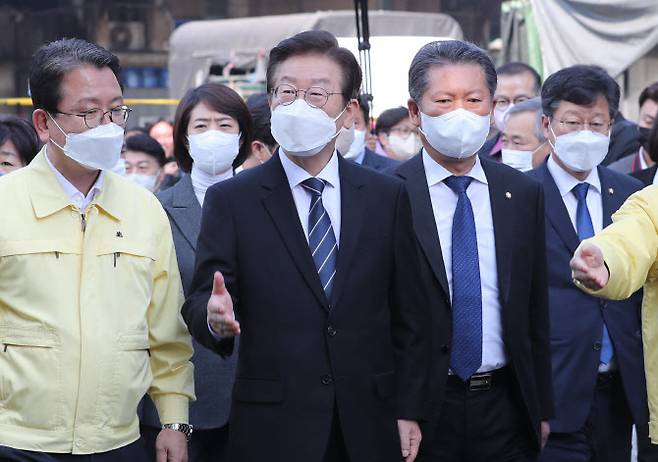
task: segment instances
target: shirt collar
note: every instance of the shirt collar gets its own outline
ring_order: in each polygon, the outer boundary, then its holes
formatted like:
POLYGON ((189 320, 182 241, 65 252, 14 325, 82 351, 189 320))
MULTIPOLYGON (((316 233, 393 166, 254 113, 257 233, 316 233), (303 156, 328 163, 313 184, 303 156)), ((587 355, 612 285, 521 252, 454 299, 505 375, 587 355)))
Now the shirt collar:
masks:
MULTIPOLYGON (((422 154, 422 158, 429 187, 442 182, 453 174, 433 159, 431 157, 423 147, 422 154)), ((479 156, 475 153, 475 163, 471 170, 466 175, 483 184, 488 184, 486 176, 481 164, 479 156)))
POLYGON ((61 185, 70 201, 75 204, 79 204, 86 199, 90 202, 101 192, 104 179, 104 172, 101 171, 92 187, 86 196, 81 192, 67 179, 56 169, 50 160, 46 148, 45 153, 46 162, 54 174, 59 184, 61 185))
MULTIPOLYGON (((560 192, 561 196, 564 197, 572 191, 574 187, 581 183, 581 181, 574 177, 557 164, 552 154, 547 161, 547 167, 560 192)), ((598 167, 594 167, 590 172, 586 179, 582 182, 588 183, 592 187, 599 193, 601 192, 601 185, 598 173, 598 167)))
MULTIPOLYGON (((291 189, 292 189, 299 185, 304 181, 313 177, 312 175, 288 158, 288 156, 280 149, 280 159, 291 189)), ((329 161, 322 170, 315 177, 323 180, 333 187, 337 187, 339 183, 339 167, 337 153, 335 149, 329 161)))
POLYGON ((366 151, 366 147, 364 146, 363 150, 361 152, 354 160, 354 162, 361 165, 363 163, 365 156, 366 151))

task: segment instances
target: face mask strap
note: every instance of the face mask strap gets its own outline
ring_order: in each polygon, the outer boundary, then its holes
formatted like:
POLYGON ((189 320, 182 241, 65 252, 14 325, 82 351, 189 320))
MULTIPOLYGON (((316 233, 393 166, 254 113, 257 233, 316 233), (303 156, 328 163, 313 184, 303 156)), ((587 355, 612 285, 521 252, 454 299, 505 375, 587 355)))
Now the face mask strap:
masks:
MULTIPOLYGON (((55 120, 51 114, 49 113, 51 112, 46 111, 49 117, 60 131, 65 137, 69 135, 65 132, 63 130, 55 120)), ((50 141, 61 150, 64 151, 64 147, 61 146, 51 138, 50 137, 50 141)))

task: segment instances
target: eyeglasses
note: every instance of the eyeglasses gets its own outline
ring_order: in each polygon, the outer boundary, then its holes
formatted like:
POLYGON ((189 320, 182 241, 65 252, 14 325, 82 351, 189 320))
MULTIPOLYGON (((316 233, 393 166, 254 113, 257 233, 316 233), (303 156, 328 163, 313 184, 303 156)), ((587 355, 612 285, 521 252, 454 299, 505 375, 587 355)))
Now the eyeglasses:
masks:
POLYGON ((585 129, 585 127, 589 127, 591 131, 603 134, 605 134, 609 131, 611 124, 610 122, 601 122, 597 121, 591 122, 583 122, 575 119, 573 120, 557 120, 561 127, 561 131, 567 133, 577 132, 585 129))
POLYGON ((402 139, 407 139, 411 134, 415 133, 415 130, 408 128, 391 128, 388 132, 397 133, 402 139))
POLYGON ((503 110, 512 104, 515 105, 528 100, 530 98, 526 96, 520 96, 511 100, 506 98, 498 98, 494 100, 494 104, 495 108, 503 110))
POLYGON ((320 87, 313 86, 305 90, 297 89, 293 86, 288 84, 281 84, 272 91, 273 96, 281 105, 291 105, 297 98, 299 92, 304 92, 304 99, 309 106, 316 108, 321 108, 326 105, 330 96, 332 95, 343 94, 340 92, 330 92, 320 87))
POLYGON ((79 117, 83 119, 86 126, 91 129, 98 127, 104 119, 106 114, 109 116, 110 121, 122 127, 124 127, 132 110, 126 106, 119 106, 104 112, 102 109, 95 109, 81 113, 68 113, 60 111, 55 111, 56 113, 66 115, 79 117))

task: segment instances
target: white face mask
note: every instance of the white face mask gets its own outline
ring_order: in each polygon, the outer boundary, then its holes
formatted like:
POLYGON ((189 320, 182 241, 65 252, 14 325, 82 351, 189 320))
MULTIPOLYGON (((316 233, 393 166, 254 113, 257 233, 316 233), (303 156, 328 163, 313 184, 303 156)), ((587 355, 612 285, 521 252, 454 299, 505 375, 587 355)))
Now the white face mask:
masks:
POLYGON ((337 151, 344 157, 349 150, 354 140, 355 132, 354 124, 348 129, 342 127, 339 132, 338 136, 336 138, 336 142, 335 146, 337 151))
POLYGON ((458 159, 466 158, 475 154, 485 142, 489 132, 490 122, 490 115, 482 116, 460 108, 437 117, 431 117, 421 112, 422 133, 433 148, 443 155, 458 159))
POLYGON ((331 118, 321 109, 311 107, 303 99, 296 99, 293 103, 286 105, 279 105, 271 113, 271 132, 274 138, 283 150, 288 154, 300 157, 311 157, 323 150, 338 134, 335 123, 345 111, 346 106, 336 118, 331 118))
POLYGON ((395 133, 388 135, 388 139, 390 148, 400 160, 408 160, 419 152, 422 147, 419 137, 413 133, 410 134, 405 138, 395 133))
POLYGON ((494 108, 494 121, 497 129, 502 132, 504 130, 505 120, 506 116, 508 112, 515 104, 510 104, 504 109, 500 109, 494 108))
POLYGON ((189 135, 188 138, 190 154, 194 162, 194 166, 206 174, 214 176, 224 173, 231 169, 234 161, 238 155, 240 146, 240 134, 235 134, 227 133, 217 130, 208 130, 202 133, 189 135))
POLYGON ((344 156, 345 158, 353 160, 357 158, 364 152, 366 141, 365 142, 366 134, 366 130, 360 130, 354 129, 354 139, 349 149, 344 156))
POLYGON ((576 172, 586 172, 591 170, 600 164, 607 155, 610 141, 609 136, 593 132, 589 130, 583 130, 562 135, 556 136, 549 122, 549 127, 555 138, 555 145, 551 144, 553 151, 568 168, 576 172))
POLYGON ((158 175, 131 174, 126 176, 127 179, 138 185, 143 187, 152 192, 154 192, 156 187, 158 175))
POLYGON ((61 146, 51 139, 54 145, 58 147, 63 151, 65 155, 81 165, 91 170, 112 170, 115 166, 120 157, 124 139, 124 129, 114 123, 103 124, 99 126, 81 133, 72 133, 68 134, 64 132, 52 116, 48 115, 57 127, 66 137, 65 145, 61 146))
POLYGON ((516 150, 502 148, 501 152, 502 154, 502 162, 505 164, 522 172, 526 172, 533 169, 532 163, 534 151, 516 150))
POLYGON ((111 171, 121 176, 126 176, 126 166, 125 159, 121 158, 120 157, 114 167, 111 168, 111 171))

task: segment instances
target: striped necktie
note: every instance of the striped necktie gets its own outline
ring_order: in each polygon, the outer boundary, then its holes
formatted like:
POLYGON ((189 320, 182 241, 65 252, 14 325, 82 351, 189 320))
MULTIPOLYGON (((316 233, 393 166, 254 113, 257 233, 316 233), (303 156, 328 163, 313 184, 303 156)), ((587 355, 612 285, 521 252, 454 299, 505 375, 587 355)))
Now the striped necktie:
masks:
POLYGON ((336 268, 338 248, 336 239, 329 215, 323 205, 322 198, 322 193, 326 185, 324 180, 312 177, 306 180, 301 183, 311 197, 311 201, 308 222, 308 241, 314 262, 319 275, 322 286, 328 300, 330 300, 336 268))

